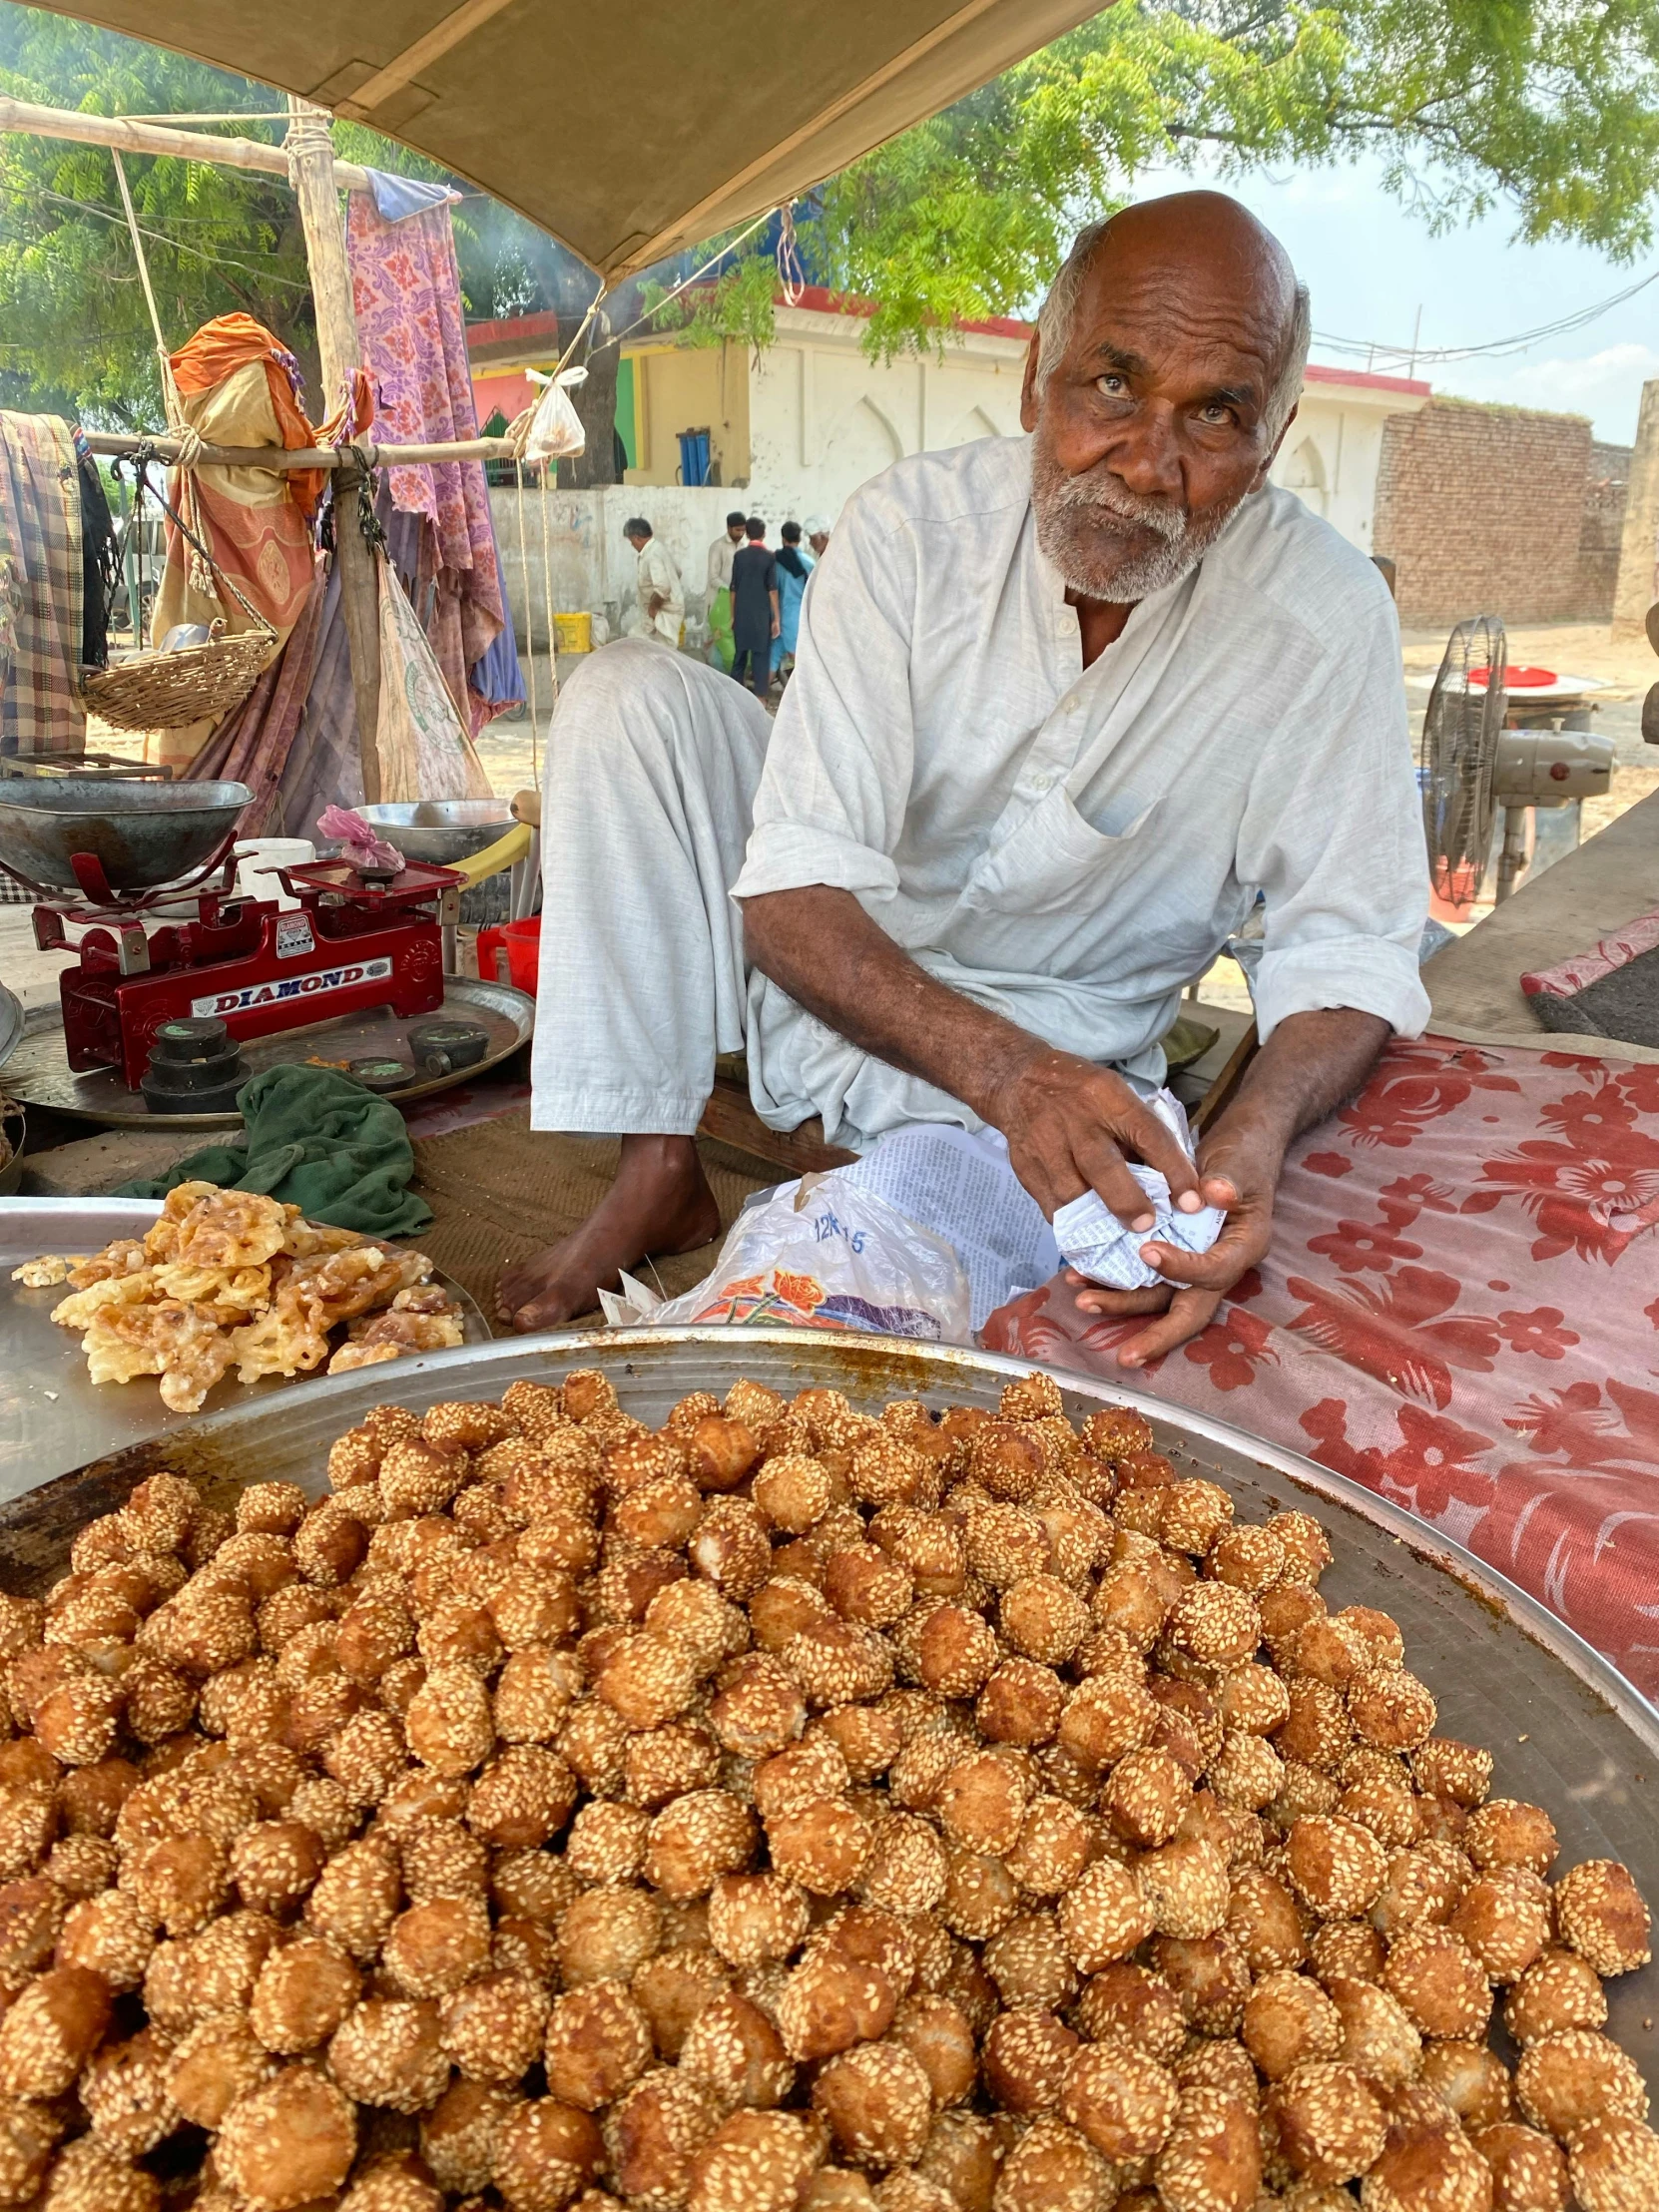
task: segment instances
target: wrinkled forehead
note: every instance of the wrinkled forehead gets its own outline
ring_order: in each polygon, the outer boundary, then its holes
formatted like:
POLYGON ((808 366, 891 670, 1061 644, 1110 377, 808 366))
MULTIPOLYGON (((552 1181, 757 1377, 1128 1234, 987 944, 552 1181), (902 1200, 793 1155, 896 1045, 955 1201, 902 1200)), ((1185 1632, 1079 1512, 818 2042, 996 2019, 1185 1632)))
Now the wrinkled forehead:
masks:
POLYGON ((1131 359, 1149 368, 1160 381, 1209 386, 1249 386, 1260 403, 1272 385, 1284 356, 1294 311, 1294 287, 1267 257, 1238 252, 1156 260, 1135 252, 1115 252, 1107 239, 1084 275, 1067 362, 1085 376, 1131 359))

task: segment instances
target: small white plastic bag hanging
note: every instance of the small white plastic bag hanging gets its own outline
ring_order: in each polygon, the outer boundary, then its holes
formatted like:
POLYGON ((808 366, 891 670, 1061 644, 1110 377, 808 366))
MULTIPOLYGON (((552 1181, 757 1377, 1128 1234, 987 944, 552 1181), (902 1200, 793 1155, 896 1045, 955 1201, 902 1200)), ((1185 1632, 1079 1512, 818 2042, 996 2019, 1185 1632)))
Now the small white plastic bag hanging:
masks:
POLYGON ((541 462, 580 455, 585 449, 585 429, 569 393, 571 388, 585 381, 589 372, 585 366, 571 366, 550 377, 532 369, 525 372, 531 381, 543 387, 532 411, 522 453, 525 462, 541 462))
POLYGON ((646 1288, 624 1275, 622 1296, 600 1294, 612 1326, 736 1325, 853 1330, 963 1346, 972 1342, 968 1279, 951 1244, 911 1222, 883 1199, 831 1172, 788 1184, 750 1205, 733 1225, 710 1275, 692 1291, 662 1303, 646 1288))

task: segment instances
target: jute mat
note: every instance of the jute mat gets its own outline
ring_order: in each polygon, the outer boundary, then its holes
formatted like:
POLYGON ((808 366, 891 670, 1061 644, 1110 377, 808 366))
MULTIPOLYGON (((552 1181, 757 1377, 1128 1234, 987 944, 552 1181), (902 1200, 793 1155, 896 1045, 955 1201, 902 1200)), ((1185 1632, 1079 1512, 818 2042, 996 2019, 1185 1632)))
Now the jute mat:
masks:
MULTIPOLYGON (((414 1241, 473 1296, 498 1335, 506 1331, 495 1315, 495 1287, 501 1271, 572 1231, 600 1201, 613 1178, 619 1151, 617 1140, 531 1132, 528 1108, 415 1144, 414 1188, 434 1211, 435 1223, 414 1241)), ((700 1139, 702 1163, 720 1207, 723 1234, 751 1194, 786 1178, 781 1170, 771 1170, 722 1145, 700 1139)), ((719 1245, 714 1242, 696 1251, 641 1267, 640 1278, 670 1297, 690 1288, 709 1272, 719 1245)))

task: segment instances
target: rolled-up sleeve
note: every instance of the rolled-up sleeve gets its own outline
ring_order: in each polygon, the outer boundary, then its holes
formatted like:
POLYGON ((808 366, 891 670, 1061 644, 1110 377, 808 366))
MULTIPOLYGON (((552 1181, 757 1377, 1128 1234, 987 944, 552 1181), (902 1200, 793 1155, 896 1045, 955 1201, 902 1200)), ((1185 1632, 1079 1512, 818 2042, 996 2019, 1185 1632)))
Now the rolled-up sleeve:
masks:
POLYGON ((1421 1034, 1430 1005, 1418 973, 1418 948, 1427 911, 1427 866, 1392 606, 1380 579, 1368 604, 1359 605, 1342 655, 1329 656, 1280 730, 1253 784, 1239 837, 1237 874, 1266 895, 1265 948, 1254 983, 1258 1029, 1264 1043, 1283 1019, 1300 1012, 1345 1007, 1376 1014, 1403 1037, 1421 1034))
POLYGON ((911 783, 915 746, 910 687, 910 631, 916 595, 914 549, 907 530, 883 514, 878 497, 867 494, 850 502, 830 547, 809 581, 801 615, 795 669, 778 714, 756 803, 746 860, 731 893, 737 899, 814 884, 848 889, 873 907, 892 898, 900 880, 893 856, 902 830, 911 783))

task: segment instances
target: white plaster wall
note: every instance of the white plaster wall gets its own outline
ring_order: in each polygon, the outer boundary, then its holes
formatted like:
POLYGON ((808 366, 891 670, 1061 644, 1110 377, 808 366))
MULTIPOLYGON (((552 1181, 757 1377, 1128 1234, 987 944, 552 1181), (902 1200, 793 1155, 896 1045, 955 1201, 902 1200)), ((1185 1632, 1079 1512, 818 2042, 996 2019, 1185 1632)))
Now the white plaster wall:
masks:
POLYGON ((492 488, 490 495, 504 582, 519 640, 541 651, 546 646, 546 580, 550 577, 555 612, 605 611, 614 624, 635 598, 636 557, 621 528, 635 514, 644 517, 681 572, 689 616, 704 610, 708 546, 724 532, 726 514, 744 499, 718 487, 650 486, 635 484, 580 491, 492 488), (520 499, 524 534, 521 561, 520 499))
POLYGON ((1273 481, 1295 491, 1351 541, 1369 554, 1373 550, 1378 476, 1383 427, 1390 414, 1416 411, 1423 402, 1406 396, 1312 385, 1305 388, 1296 420, 1291 424, 1271 473, 1273 481))
POLYGON ((860 349, 861 320, 800 309, 779 309, 777 341, 750 371, 751 505, 774 525, 819 511, 834 519, 854 488, 901 457, 922 450, 948 448, 985 435, 1016 433, 1025 346, 1021 340, 968 333, 949 344, 942 359, 902 357, 889 364, 873 362, 860 349))

